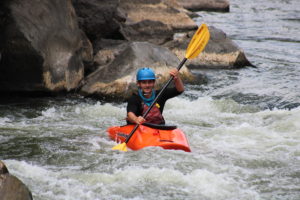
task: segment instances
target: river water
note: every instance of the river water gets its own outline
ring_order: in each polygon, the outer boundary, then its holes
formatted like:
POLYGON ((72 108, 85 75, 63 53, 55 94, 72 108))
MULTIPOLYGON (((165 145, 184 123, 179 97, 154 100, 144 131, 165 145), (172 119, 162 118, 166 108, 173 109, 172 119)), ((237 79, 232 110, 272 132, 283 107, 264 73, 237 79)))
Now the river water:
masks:
POLYGON ((2 99, 0 106, 0 159, 4 161, 12 174, 20 178, 31 190, 35 200, 93 200, 100 199, 111 200, 126 199, 130 200, 153 199, 179 200, 183 199, 198 200, 248 200, 259 199, 300 200, 300 42, 299 38, 300 28, 300 0, 276 0, 252 1, 231 0, 231 13, 198 12, 202 16, 196 19, 199 24, 204 22, 221 29, 244 50, 248 58, 257 68, 247 68, 232 70, 196 70, 192 72, 204 74, 208 77, 208 83, 200 86, 187 85, 185 94, 168 101, 164 113, 168 124, 176 124, 186 133, 192 149, 191 153, 150 147, 139 151, 120 152, 111 150, 115 143, 109 140, 105 132, 109 126, 124 124, 125 112, 125 103, 111 103, 77 97, 35 98, 22 98, 2 99))

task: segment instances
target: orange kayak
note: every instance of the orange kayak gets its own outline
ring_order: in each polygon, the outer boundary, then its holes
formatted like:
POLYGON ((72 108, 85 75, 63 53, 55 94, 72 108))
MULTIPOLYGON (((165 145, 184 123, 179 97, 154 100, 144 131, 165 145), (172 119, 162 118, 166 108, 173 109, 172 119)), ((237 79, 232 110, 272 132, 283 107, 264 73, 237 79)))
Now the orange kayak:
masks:
MULTIPOLYGON (((132 136, 126 146, 133 150, 139 150, 145 147, 154 146, 158 146, 167 149, 182 150, 187 152, 191 152, 187 139, 184 133, 179 129, 175 126, 158 125, 146 123, 142 124, 144 125, 140 125, 136 131, 132 136)), ((109 137, 113 140, 120 143, 124 142, 129 134, 134 129, 135 125, 125 125, 123 126, 117 126, 108 128, 107 132, 109 137)))

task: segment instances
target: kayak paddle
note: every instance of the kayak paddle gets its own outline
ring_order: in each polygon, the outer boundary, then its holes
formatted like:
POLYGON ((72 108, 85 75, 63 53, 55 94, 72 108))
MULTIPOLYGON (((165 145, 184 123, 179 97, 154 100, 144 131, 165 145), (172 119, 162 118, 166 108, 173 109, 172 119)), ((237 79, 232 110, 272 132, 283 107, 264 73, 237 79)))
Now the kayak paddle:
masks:
MULTIPOLYGON (((203 50, 208 42, 210 37, 210 34, 208 28, 206 24, 202 24, 193 36, 187 48, 186 52, 185 57, 181 62, 177 68, 178 72, 179 71, 187 60, 188 59, 192 59, 199 55, 203 50)), ((174 77, 172 76, 160 91, 150 106, 147 110, 142 117, 145 118, 157 101, 162 95, 165 90, 172 81, 174 77)), ((139 126, 139 124, 136 124, 134 128, 130 133, 127 138, 126 141, 113 147, 112 149, 114 150, 127 151, 127 149, 126 145, 135 132, 139 126)))

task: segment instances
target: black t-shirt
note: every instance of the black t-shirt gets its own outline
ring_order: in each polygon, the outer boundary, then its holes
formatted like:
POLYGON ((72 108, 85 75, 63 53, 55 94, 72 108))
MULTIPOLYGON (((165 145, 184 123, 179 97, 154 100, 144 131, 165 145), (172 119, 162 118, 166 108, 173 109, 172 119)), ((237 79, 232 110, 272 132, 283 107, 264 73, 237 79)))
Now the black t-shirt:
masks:
MULTIPOLYGON (((138 94, 133 94, 128 100, 127 109, 127 114, 128 112, 132 112, 137 116, 141 116, 142 114, 142 101, 143 101, 138 94)), ((163 113, 164 105, 165 107, 165 102, 169 99, 174 97, 182 93, 183 92, 178 92, 176 88, 166 88, 166 89, 162 95, 158 100, 157 103, 159 104, 161 113, 163 113)), ((160 91, 161 90, 156 90, 156 97, 160 91)))

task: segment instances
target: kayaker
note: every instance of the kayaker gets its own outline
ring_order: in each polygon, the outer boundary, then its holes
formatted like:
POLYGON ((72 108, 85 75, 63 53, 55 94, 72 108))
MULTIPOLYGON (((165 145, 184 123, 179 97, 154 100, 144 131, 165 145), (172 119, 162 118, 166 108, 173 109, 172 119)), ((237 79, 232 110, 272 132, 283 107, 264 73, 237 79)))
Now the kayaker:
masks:
POLYGON ((169 70, 170 75, 174 77, 173 81, 175 87, 167 88, 163 94, 148 114, 145 119, 142 117, 155 98, 158 94, 160 90, 155 90, 155 82, 156 78, 155 73, 151 68, 142 68, 138 70, 136 77, 138 89, 137 93, 135 93, 129 98, 127 106, 127 124, 141 124, 145 122, 155 124, 165 124, 165 121, 162 115, 165 104, 167 100, 176 96, 180 94, 184 91, 184 86, 182 81, 176 68, 169 70))

